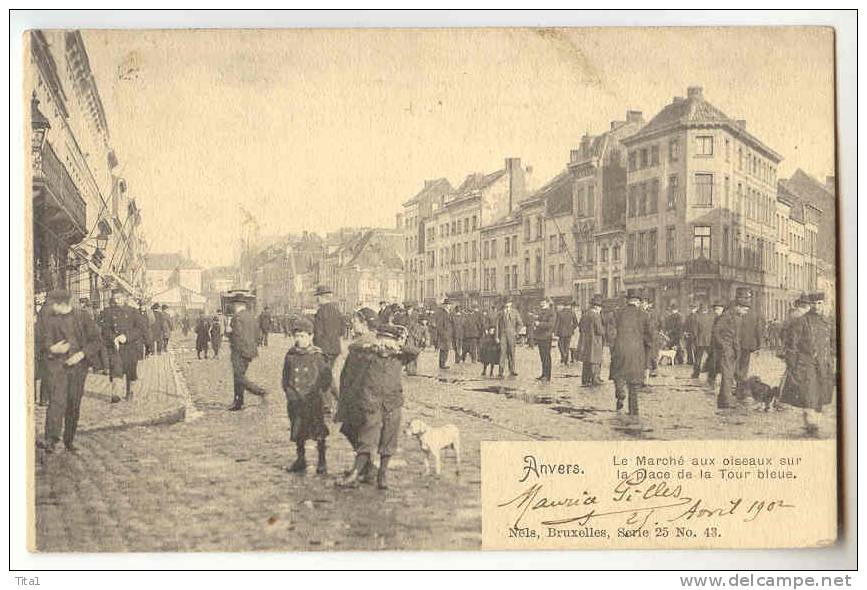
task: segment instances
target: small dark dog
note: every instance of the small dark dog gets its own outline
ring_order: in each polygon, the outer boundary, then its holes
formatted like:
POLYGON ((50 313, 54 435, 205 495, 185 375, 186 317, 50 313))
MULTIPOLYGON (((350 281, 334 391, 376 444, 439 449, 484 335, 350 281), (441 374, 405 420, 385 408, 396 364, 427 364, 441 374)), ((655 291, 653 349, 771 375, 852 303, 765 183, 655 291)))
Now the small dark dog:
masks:
POLYGON ((772 387, 764 383, 757 376, 752 376, 741 383, 742 395, 748 394, 752 396, 756 403, 755 409, 762 409, 767 412, 775 408, 780 392, 779 387, 772 387))

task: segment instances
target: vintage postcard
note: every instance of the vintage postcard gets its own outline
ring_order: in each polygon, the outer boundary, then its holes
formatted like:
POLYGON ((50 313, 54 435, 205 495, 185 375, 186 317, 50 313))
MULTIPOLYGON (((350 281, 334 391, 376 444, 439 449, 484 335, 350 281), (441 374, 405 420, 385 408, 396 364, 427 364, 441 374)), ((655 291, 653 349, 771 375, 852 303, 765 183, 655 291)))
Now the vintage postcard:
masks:
POLYGON ((26 240, 28 321, 29 549, 44 553, 450 550, 807 548, 838 541, 838 420, 856 394, 838 384, 838 291, 834 28, 833 27, 580 28, 28 30, 23 38, 26 174, 26 240))

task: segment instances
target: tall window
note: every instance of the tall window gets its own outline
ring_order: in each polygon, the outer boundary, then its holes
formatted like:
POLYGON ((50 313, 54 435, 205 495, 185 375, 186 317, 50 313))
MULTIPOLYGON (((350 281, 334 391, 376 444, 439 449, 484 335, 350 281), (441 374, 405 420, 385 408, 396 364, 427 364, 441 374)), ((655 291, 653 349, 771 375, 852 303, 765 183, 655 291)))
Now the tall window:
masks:
POLYGON ((730 249, 729 236, 729 229, 726 225, 724 228, 723 226, 722 245, 722 260, 725 264, 729 262, 730 249))
POLYGON ((636 266, 644 266, 645 262, 645 254, 646 234, 643 232, 639 232, 637 236, 636 251, 636 266))
POLYGON ((511 243, 510 239, 507 237, 504 241, 504 254, 507 258, 510 254, 510 251, 511 243))
POLYGON ((587 188, 586 214, 589 216, 595 215, 595 186, 591 183, 587 188))
POLYGON ((556 253, 557 251, 557 239, 558 239, 556 235, 551 235, 549 239, 549 252, 552 253, 556 253))
POLYGON ((608 298, 608 279, 606 278, 602 278, 601 281, 600 288, 601 294, 603 298, 608 298))
POLYGON ((505 267, 504 268, 504 289, 507 293, 510 289, 510 280, 509 267, 507 266, 505 267))
POLYGON ((535 259, 536 257, 535 265, 536 263, 535 272, 535 284, 542 284, 543 278, 542 256, 541 251, 537 250, 535 259))
POLYGON ((652 266, 656 265, 658 245, 657 244, 657 230, 652 230, 648 233, 647 256, 647 263, 652 266))
POLYGON ((672 139, 669 143, 669 157, 670 161, 674 162, 678 160, 680 151, 679 146, 679 139, 672 139))
POLYGON ((645 148, 640 150, 640 154, 641 168, 643 169, 648 167, 649 163, 648 154, 648 150, 645 148))
POLYGON ((557 281, 558 286, 563 286, 565 281, 565 264, 561 262, 558 266, 558 270, 557 281))
POLYGON ((650 157, 650 162, 651 166, 655 166, 659 165, 659 146, 654 144, 651 148, 650 157))
POLYGON ((607 246, 603 246, 600 251, 600 261, 603 262, 607 262, 608 260, 608 254, 609 250, 607 246))
POLYGON ((497 240, 492 238, 491 243, 491 258, 496 258, 497 256, 497 240))
POLYGON ((647 214, 647 202, 646 183, 641 183, 639 186, 639 198, 638 215, 643 216, 647 214))
POLYGON ((531 277, 530 260, 529 256, 525 256, 524 261, 524 278, 525 284, 529 284, 531 277))
POLYGON ((524 229, 524 240, 528 242, 531 240, 531 222, 529 218, 527 218, 526 220, 525 218, 524 229))
POLYGON ((671 175, 669 178, 667 196, 667 209, 674 209, 677 204, 677 196, 679 188, 679 179, 677 175, 671 175))
POLYGON ((584 215, 584 188, 580 187, 577 191, 576 202, 577 211, 577 215, 582 216, 584 215))
POLYGON ((743 149, 740 147, 738 147, 738 168, 739 170, 743 170, 743 165, 744 161, 743 154, 743 149))
POLYGON ((474 215, 472 217, 472 230, 476 230, 477 228, 477 217, 478 216, 474 215))
POLYGON ((674 226, 666 227, 666 259, 665 259, 667 263, 674 263, 676 254, 675 247, 675 243, 676 229, 674 226))
POLYGON ((518 289, 518 278, 517 265, 512 265, 511 270, 512 268, 512 284, 514 289, 518 289))
POLYGON ((637 185, 633 184, 629 186, 628 205, 628 216, 632 217, 636 216, 637 212, 637 185))
POLYGON ((537 220, 537 230, 536 235, 537 239, 541 239, 543 238, 544 228, 544 221, 542 217, 543 216, 538 216, 536 222, 537 220))
POLYGON ((711 226, 694 226, 694 259, 704 258, 705 259, 710 259, 711 249, 711 226))
POLYGON ((490 281, 491 285, 490 286, 492 291, 496 291, 497 290, 496 269, 497 268, 491 268, 490 271, 490 281))
POLYGON ((637 159, 637 155, 635 151, 630 151, 628 155, 628 167, 630 171, 636 170, 637 159))
POLYGON ((730 208, 730 179, 727 174, 724 179, 724 207, 728 209, 730 208))
POLYGON ((566 241, 565 234, 560 233, 562 234, 559 234, 559 245, 558 247, 560 252, 566 252, 566 241))
POLYGON ((658 212, 659 190, 659 179, 653 179, 650 184, 649 195, 649 205, 648 209, 650 214, 655 214, 658 212))
POLYGON ((696 155, 703 156, 713 156, 713 136, 696 136, 696 155))
POLYGON ((614 262, 619 262, 620 260, 620 246, 615 244, 612 248, 612 258, 614 262))
POLYGON ((731 146, 729 138, 725 138, 725 158, 726 162, 730 162, 730 154, 731 146))
POLYGON ((705 206, 709 207, 713 205, 713 174, 697 173, 695 176, 695 205, 700 206, 705 206))
POLYGON ((483 259, 487 261, 490 257, 490 247, 489 242, 490 241, 486 240, 483 243, 483 259))

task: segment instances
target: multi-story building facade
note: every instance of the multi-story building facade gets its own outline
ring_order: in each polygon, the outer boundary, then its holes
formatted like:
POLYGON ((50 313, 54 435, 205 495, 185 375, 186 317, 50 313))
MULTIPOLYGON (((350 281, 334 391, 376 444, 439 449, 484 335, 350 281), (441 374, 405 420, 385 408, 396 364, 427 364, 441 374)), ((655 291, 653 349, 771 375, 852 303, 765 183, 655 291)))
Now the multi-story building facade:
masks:
POLYGON ((398 228, 365 229, 359 233, 346 232, 347 239, 329 252, 322 264, 319 280, 333 290, 335 304, 346 314, 362 307, 377 309, 380 301, 401 302, 405 300, 404 282, 405 274, 405 246, 403 229, 398 228))
POLYGON ((52 288, 67 288, 76 296, 104 302, 112 288, 121 287, 134 297, 141 297, 143 284, 142 259, 146 246, 137 233, 141 218, 135 201, 127 191, 126 182, 117 175, 118 160, 110 144, 109 128, 81 34, 76 31, 35 31, 27 35, 29 66, 26 71, 25 84, 30 98, 33 241, 33 285, 36 303, 52 288))
POLYGON ((433 289, 426 293, 425 268, 426 249, 425 242, 426 234, 424 220, 429 218, 433 212, 435 206, 440 206, 448 194, 452 193, 454 189, 447 179, 441 178, 433 180, 426 180, 423 189, 403 204, 403 223, 406 258, 405 285, 404 289, 407 302, 420 303, 435 297, 433 289))
POLYGON ((621 140, 638 132, 645 123, 641 111, 626 111, 626 120, 611 122, 609 130, 597 136, 584 135, 578 149, 571 150, 569 168, 573 181, 574 221, 572 226, 575 272, 573 298, 582 308, 586 308, 593 294, 601 294, 605 299, 617 297, 623 291, 624 263, 624 248, 626 232, 627 176, 627 152, 621 140))
POLYGON ((747 131, 745 122, 733 120, 706 100, 700 87, 689 87, 686 99, 678 96, 637 133, 622 141, 627 150, 626 285, 643 287, 659 306, 730 299, 737 287, 747 287, 754 293, 759 311, 767 315, 767 286, 774 283, 771 266, 774 256, 777 167, 782 157, 747 131))
POLYGON ((307 309, 313 305, 313 294, 315 287, 315 273, 326 254, 325 242, 319 235, 305 231, 300 234, 291 234, 260 239, 262 243, 267 243, 251 261, 251 285, 256 293, 258 307, 262 309, 267 305, 273 312, 286 314, 299 309, 307 309))
POLYGON ((476 173, 468 175, 454 192, 442 196, 439 204, 434 200, 430 216, 422 220, 423 226, 425 255, 424 262, 424 286, 425 301, 431 303, 447 297, 465 305, 481 303, 483 282, 481 258, 481 228, 500 221, 510 214, 527 192, 527 170, 521 166, 520 158, 506 158, 504 168, 489 174, 476 173))

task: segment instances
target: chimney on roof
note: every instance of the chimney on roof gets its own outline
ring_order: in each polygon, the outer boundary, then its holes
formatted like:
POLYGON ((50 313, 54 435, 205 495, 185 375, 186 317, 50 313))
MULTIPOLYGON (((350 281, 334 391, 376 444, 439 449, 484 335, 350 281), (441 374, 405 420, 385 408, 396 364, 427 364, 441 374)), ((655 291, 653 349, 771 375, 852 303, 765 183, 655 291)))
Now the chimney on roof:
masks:
POLYGON ((508 210, 510 214, 513 210, 513 206, 526 194, 526 181, 525 172, 521 165, 521 158, 510 157, 505 159, 505 170, 508 177, 509 188, 508 201, 508 210))
POLYGON ((589 153, 591 142, 591 137, 585 133, 582 137, 579 147, 580 153, 585 158, 589 153))
POLYGON ((425 180, 424 183, 424 188, 427 189, 431 187, 436 181, 434 180, 425 180))
POLYGON ((740 119, 736 121, 738 127, 743 130, 746 131, 746 129, 747 123, 745 119, 740 119))
POLYGON ((690 86, 687 90, 687 97, 690 99, 694 99, 703 100, 703 88, 700 86, 690 86))
POLYGON ((628 110, 626 113, 626 121, 629 123, 643 123, 644 120, 642 111, 634 110, 628 110))

